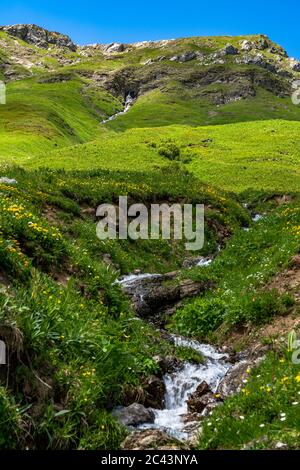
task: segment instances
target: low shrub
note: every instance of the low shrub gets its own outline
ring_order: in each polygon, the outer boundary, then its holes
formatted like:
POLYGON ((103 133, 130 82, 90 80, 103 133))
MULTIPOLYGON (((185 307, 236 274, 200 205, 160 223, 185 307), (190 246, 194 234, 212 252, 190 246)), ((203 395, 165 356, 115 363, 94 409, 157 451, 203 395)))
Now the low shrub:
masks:
POLYGON ((158 152, 160 156, 164 157, 170 160, 179 160, 180 158, 180 150, 178 146, 174 143, 170 142, 166 142, 168 143, 165 143, 158 148, 158 152))
POLYGON ((208 334, 216 329, 222 322, 227 311, 225 302, 217 298, 207 297, 209 298, 197 298, 187 303, 180 309, 176 312, 172 319, 172 326, 179 330, 182 334, 191 335, 199 337, 204 337, 208 334))

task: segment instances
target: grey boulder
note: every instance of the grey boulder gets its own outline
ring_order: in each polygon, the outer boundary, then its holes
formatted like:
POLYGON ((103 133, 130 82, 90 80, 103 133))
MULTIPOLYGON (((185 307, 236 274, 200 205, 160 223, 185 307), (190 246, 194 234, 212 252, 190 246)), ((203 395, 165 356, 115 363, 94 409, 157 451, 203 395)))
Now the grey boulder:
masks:
POLYGON ((239 52, 237 48, 236 48, 231 44, 227 44, 221 51, 222 54, 225 55, 237 55, 239 52))
POLYGON ((293 71, 300 72, 300 62, 298 61, 296 61, 292 63, 291 67, 293 71))
POLYGON ((104 47, 105 52, 109 53, 113 53, 124 52, 125 48, 125 45, 121 43, 113 42, 115 43, 108 44, 108 45, 104 47))
POLYGON ((125 426, 136 426, 140 424, 147 423, 145 422, 153 423, 155 418, 154 412, 150 409, 145 408, 142 404, 134 403, 126 407, 120 407, 115 409, 112 413, 115 418, 122 424, 125 426))
POLYGON ((241 50, 243 51, 247 51, 247 52, 251 50, 253 48, 253 44, 252 42, 248 40, 244 40, 243 42, 242 40, 241 46, 241 50))
POLYGON ((190 61, 196 58, 196 53, 194 52, 187 52, 182 54, 174 56, 170 59, 170 61, 185 62, 190 61))
POLYGON ((0 184, 4 184, 13 185, 17 184, 17 181, 14 179, 13 179, 6 177, 1 177, 0 180, 0 184))

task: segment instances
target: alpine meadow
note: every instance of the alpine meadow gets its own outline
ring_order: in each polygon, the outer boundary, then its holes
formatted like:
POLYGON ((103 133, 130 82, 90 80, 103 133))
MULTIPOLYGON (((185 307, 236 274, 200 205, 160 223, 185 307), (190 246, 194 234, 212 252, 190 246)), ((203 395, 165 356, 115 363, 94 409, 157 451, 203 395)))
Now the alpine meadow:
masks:
POLYGON ((0 105, 0 450, 35 450, 217 450, 299 449, 300 443, 300 285, 300 106, 297 93, 300 77, 300 63, 266 35, 194 37, 134 43, 76 45, 70 37, 29 23, 0 27, 0 79, 5 97, 0 105), (129 204, 155 204, 204 205, 204 245, 200 250, 188 251, 184 239, 98 239, 96 207, 105 203, 117 208, 119 196, 127 196, 129 204))

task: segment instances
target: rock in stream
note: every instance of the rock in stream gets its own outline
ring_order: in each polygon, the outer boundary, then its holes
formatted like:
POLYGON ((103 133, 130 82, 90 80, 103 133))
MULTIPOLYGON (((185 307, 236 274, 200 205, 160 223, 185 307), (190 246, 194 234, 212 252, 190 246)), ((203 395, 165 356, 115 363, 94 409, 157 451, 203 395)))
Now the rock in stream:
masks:
POLYGON ((154 316, 154 314, 163 310, 179 302, 186 297, 196 296, 212 285, 210 282, 195 282, 190 279, 178 280, 178 271, 165 274, 134 274, 122 277, 118 282, 129 296, 138 315, 145 317, 154 316))

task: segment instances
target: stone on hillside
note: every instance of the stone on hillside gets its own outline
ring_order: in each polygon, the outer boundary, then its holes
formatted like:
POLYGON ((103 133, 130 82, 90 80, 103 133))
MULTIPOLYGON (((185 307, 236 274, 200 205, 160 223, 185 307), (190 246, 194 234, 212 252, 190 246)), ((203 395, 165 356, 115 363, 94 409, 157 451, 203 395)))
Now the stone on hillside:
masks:
POLYGON ((300 61, 295 61, 291 63, 291 67, 293 71, 300 72, 300 61))
POLYGON ((266 61, 264 57, 261 53, 259 53, 255 55, 246 55, 238 59, 238 63, 243 63, 249 65, 253 65, 264 68, 265 69, 271 72, 277 72, 277 69, 274 64, 266 61))
POLYGON ((248 40, 244 40, 243 42, 242 40, 241 46, 241 50, 243 51, 247 51, 247 52, 251 50, 253 48, 253 44, 252 42, 248 40))
POLYGON ((216 400, 208 384, 204 381, 199 384, 199 385, 196 390, 196 391, 191 394, 187 402, 188 410, 193 413, 201 413, 209 403, 212 403, 216 401, 216 400))
POLYGON ((270 44, 270 43, 267 38, 263 37, 261 37, 258 41, 256 45, 256 48, 260 50, 264 50, 268 48, 270 44))
POLYGON ((162 356, 158 355, 153 357, 153 359, 158 366, 161 374, 170 373, 174 372, 174 371, 180 367, 181 363, 179 359, 174 356, 169 355, 167 356, 162 356))
POLYGON ((17 184, 17 181, 15 179, 11 179, 7 177, 1 177, 0 180, 0 184, 4 184, 13 185, 17 184))
POLYGON ((263 358, 263 356, 260 356, 255 359, 251 359, 243 360, 232 367, 226 374, 221 381, 216 392, 224 398, 239 392, 245 385, 245 379, 247 381, 248 373, 251 369, 259 364, 263 358))
POLYGON ((264 444, 264 446, 268 446, 269 449, 270 447, 270 443, 269 439, 267 435, 263 435, 258 438, 250 441, 243 446, 241 450, 253 450, 259 448, 261 448, 261 445, 264 444))
POLYGON ((216 402, 216 400, 213 393, 209 391, 209 393, 199 397, 193 394, 187 403, 188 405, 188 409, 190 412, 197 413, 202 413, 209 404, 212 404, 216 402))
POLYGON ((276 443, 274 447, 275 447, 275 449, 279 450, 283 450, 288 449, 288 445, 285 443, 280 441, 276 443))
POLYGON ((188 297, 197 296, 195 295, 199 294, 199 288, 201 291, 201 287, 199 287, 199 284, 191 279, 183 279, 180 283, 180 298, 182 299, 188 297))
POLYGON ((175 279, 179 272, 172 272, 161 275, 155 275, 138 278, 131 282, 122 284, 123 290, 131 297, 135 309, 138 314, 142 316, 153 316, 158 312, 165 307, 170 307, 186 297, 197 295, 214 285, 212 281, 201 281, 197 282, 190 279, 175 279))
POLYGON ((104 255, 103 253, 102 259, 104 263, 108 266, 112 266, 112 267, 114 266, 114 262, 110 254, 106 253, 104 255))
POLYGON ((6 32, 10 35, 18 38, 30 44, 32 44, 42 48, 47 48, 51 45, 54 45, 58 47, 67 48, 72 51, 76 51, 77 47, 72 41, 69 36, 55 32, 49 31, 41 27, 31 24, 20 24, 16 25, 6 26, 0 28, 2 30, 6 32))
MULTIPOLYGON (((217 401, 215 397, 215 396, 209 400, 206 400, 206 404, 205 408, 201 414, 201 417, 206 417, 212 414, 212 413, 216 407, 220 406, 223 402, 224 401, 219 400, 217 401)), ((202 397, 205 398, 206 396, 202 397)))
POLYGON ((206 381, 202 381, 198 386, 195 393, 197 393, 198 396, 201 396, 211 391, 209 386, 206 381))
POLYGON ((238 363, 231 368, 224 377, 219 384, 217 392, 223 397, 226 397, 235 393, 239 392, 242 387, 243 389, 243 382, 247 377, 247 370, 251 367, 253 367, 253 363, 245 360, 239 363, 238 363))
POLYGON ((145 422, 153 423, 155 418, 154 413, 151 409, 147 409, 142 405, 137 403, 133 403, 127 407, 123 407, 117 408, 112 412, 113 416, 122 424, 125 426, 136 426, 140 424, 147 423, 145 422))
POLYGON ((231 44, 227 44, 221 51, 222 54, 225 55, 237 55, 239 53, 238 49, 231 44))
POLYGON ((108 44, 108 45, 104 47, 105 52, 110 53, 115 53, 124 52, 125 48, 125 45, 121 43, 113 42, 115 43, 108 44))
POLYGON ((282 77, 285 78, 289 79, 289 80, 293 78, 293 75, 291 73, 284 69, 279 68, 277 71, 277 74, 282 77))
POLYGON ((170 61, 185 62, 190 61, 196 58, 196 53, 194 52, 187 52, 182 54, 174 56, 171 59, 170 57, 170 61))
POLYGON ((142 62, 142 65, 150 65, 154 62, 150 59, 149 59, 144 62, 142 62))
POLYGON ((273 45, 269 48, 269 50, 268 51, 273 54, 278 54, 278 60, 282 60, 282 57, 288 57, 288 55, 286 51, 281 47, 273 45))

